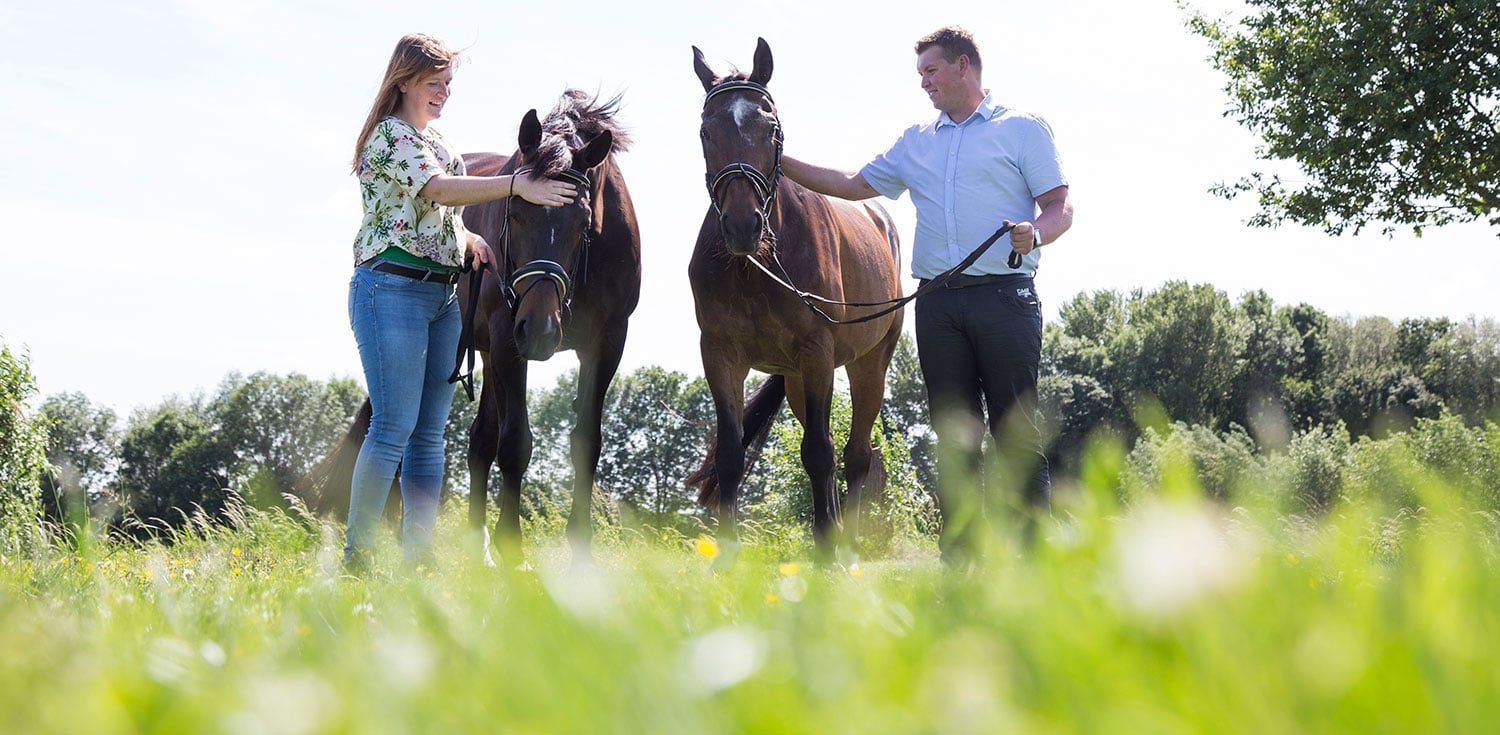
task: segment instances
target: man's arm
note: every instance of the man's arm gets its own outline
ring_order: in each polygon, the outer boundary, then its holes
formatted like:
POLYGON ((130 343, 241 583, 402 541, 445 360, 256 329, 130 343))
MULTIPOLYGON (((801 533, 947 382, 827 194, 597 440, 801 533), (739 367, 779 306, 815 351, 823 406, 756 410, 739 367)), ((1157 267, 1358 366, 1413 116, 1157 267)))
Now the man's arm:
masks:
MULTIPOLYGON (((1035 199, 1041 211, 1033 222, 1017 222, 1010 233, 1013 250, 1023 256, 1034 249, 1035 232, 1041 232, 1041 244, 1053 242, 1070 228, 1073 220, 1073 207, 1070 200, 1068 186, 1064 185, 1047 191, 1035 199)), ((1005 224, 1011 224, 1010 220, 1005 220, 1005 224)))
POLYGON ((859 200, 878 196, 879 192, 872 187, 860 173, 843 171, 812 165, 783 154, 781 161, 782 172, 791 180, 811 190, 826 195, 851 200, 859 200))

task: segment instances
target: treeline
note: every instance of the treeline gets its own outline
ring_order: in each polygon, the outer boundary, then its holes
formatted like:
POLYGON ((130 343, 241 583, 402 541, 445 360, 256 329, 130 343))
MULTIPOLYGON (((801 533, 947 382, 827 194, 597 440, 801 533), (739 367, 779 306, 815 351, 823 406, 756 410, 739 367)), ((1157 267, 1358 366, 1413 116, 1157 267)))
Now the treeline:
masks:
MULTIPOLYGON (((1119 492, 1126 497, 1154 485, 1166 455, 1190 458, 1210 493, 1234 501, 1235 478, 1249 473, 1282 477, 1291 510, 1323 509, 1372 448, 1439 434, 1449 456, 1471 457, 1475 476, 1500 472, 1494 420, 1500 400, 1500 329, 1493 320, 1351 318, 1328 315, 1308 305, 1278 306, 1260 290, 1235 300, 1210 286, 1171 282, 1152 292, 1103 291, 1074 297, 1045 331, 1040 396, 1058 477, 1074 474, 1091 439, 1105 438, 1130 451, 1119 492)), ((216 518, 234 493, 259 506, 283 505, 299 479, 346 429, 365 394, 352 379, 320 381, 300 375, 230 375, 209 395, 171 399, 123 418, 76 392, 48 396, 28 415, 24 408, 34 392, 25 360, 5 350, 6 445, 4 518, 24 515, 11 490, 29 481, 16 468, 34 466, 35 504, 56 527, 92 519, 124 533, 145 534, 182 524, 195 512, 216 518)), ((704 379, 649 366, 617 377, 608 397, 598 493, 603 511, 653 525, 702 517, 682 480, 701 459, 714 413, 704 379)), ((884 519, 929 531, 935 468, 923 386, 912 340, 904 338, 891 367, 880 435, 887 476, 884 519)), ((530 391, 535 445, 524 510, 533 523, 560 523, 572 482, 568 448, 577 375, 568 374, 552 386, 530 391)), ((807 503, 796 455, 801 435, 785 410, 769 446, 747 481, 744 498, 750 512, 772 518, 805 516, 807 503)), ((476 405, 457 392, 449 415, 448 494, 467 494, 466 438, 476 405)))
POLYGON ((1122 294, 1113 290, 1079 295, 1060 308, 1059 324, 1048 326, 1044 338, 1041 395, 1056 436, 1055 453, 1066 462, 1076 456, 1086 437, 1101 427, 1121 433, 1130 445, 1153 416, 1222 433, 1241 427, 1262 447, 1280 448, 1295 434, 1320 427, 1356 438, 1379 438, 1410 428, 1418 420, 1454 415, 1471 427, 1495 419, 1500 402, 1500 328, 1493 319, 1408 318, 1395 322, 1382 317, 1350 318, 1329 315, 1309 305, 1277 306, 1264 291, 1249 292, 1236 302, 1212 286, 1170 281, 1157 291, 1122 294))

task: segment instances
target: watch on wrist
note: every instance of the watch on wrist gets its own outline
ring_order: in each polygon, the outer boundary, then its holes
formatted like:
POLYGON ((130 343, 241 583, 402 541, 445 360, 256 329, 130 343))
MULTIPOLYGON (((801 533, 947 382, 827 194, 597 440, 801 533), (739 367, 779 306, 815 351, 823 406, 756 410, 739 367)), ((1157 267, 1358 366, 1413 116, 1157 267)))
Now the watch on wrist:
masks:
POLYGON ((1042 246, 1042 238, 1039 230, 1034 227, 1033 232, 1033 247, 1038 248, 1042 246))

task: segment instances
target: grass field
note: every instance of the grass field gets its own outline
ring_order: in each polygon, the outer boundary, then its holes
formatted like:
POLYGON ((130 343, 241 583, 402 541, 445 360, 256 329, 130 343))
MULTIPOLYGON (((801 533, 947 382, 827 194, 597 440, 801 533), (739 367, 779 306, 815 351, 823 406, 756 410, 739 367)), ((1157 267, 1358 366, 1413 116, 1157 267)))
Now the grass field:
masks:
POLYGON ((1500 519, 1444 500, 1440 481, 1421 488, 1425 509, 1392 513, 1345 503, 1320 518, 1210 505, 1180 487, 1122 509, 1102 481, 1059 495, 1056 522, 1038 547, 1020 555, 997 538, 990 564, 963 572, 939 565, 930 539, 910 539, 894 555, 852 568, 812 568, 801 543, 768 542, 753 533, 732 571, 711 572, 712 542, 675 533, 605 532, 592 569, 573 571, 560 538, 539 539, 528 571, 485 567, 473 561, 454 509, 443 516, 435 567, 401 570, 394 547, 384 548, 377 572, 365 580, 339 576, 339 527, 246 510, 233 527, 200 527, 169 545, 100 544, 0 564, 0 733, 402 733, 429 732, 582 733, 1103 733, 1490 732, 1500 717, 1500 576, 1496 572, 1500 519))

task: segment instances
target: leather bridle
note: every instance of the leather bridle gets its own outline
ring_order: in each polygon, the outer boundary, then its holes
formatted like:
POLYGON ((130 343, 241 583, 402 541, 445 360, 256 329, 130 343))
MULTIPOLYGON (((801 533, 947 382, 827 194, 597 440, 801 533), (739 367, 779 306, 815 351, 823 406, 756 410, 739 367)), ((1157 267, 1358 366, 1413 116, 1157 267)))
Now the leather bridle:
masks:
MULTIPOLYGON (((501 284, 502 291, 513 314, 519 303, 539 284, 549 280, 556 285, 564 310, 570 305, 573 294, 574 275, 585 265, 588 236, 586 231, 575 255, 572 271, 555 261, 546 259, 534 259, 518 266, 512 261, 510 243, 510 210, 515 194, 506 199, 506 210, 501 237, 501 245, 505 255, 505 271, 502 275, 501 284), (523 280, 536 278, 526 289, 518 294, 517 289, 523 280)), ((554 179, 565 180, 578 186, 583 191, 591 190, 591 183, 586 173, 571 168, 554 175, 554 179)), ((529 174, 531 169, 522 167, 513 174, 519 176, 529 174)))
POLYGON ((774 100, 764 85, 747 80, 731 80, 719 84, 708 91, 704 101, 704 108, 717 95, 741 90, 753 92, 762 96, 771 104, 773 121, 772 140, 774 147, 774 162, 770 177, 748 163, 736 162, 728 164, 714 174, 705 174, 707 187, 711 202, 716 214, 722 216, 719 192, 728 182, 738 178, 744 178, 748 180, 760 200, 760 209, 763 214, 763 228, 774 239, 774 232, 769 225, 771 209, 774 205, 779 181, 782 175, 781 164, 784 142, 783 129, 775 112, 774 100))
MULTIPOLYGON (((589 235, 586 229, 575 255, 572 272, 556 261, 536 258, 517 267, 511 258, 510 237, 510 222, 511 206, 516 194, 506 198, 506 208, 501 228, 500 245, 504 253, 505 273, 496 272, 492 264, 476 267, 467 262, 465 269, 470 272, 470 289, 467 317, 463 322, 455 360, 455 367, 448 380, 450 384, 461 383, 470 401, 475 399, 473 376, 475 361, 475 344, 472 326, 477 313, 484 267, 489 267, 499 279, 501 289, 513 319, 520 302, 539 284, 550 281, 557 286, 562 310, 570 309, 574 279, 586 279, 587 254, 589 235), (516 294, 516 288, 524 279, 535 278, 523 292, 516 294)), ((584 172, 570 168, 551 177, 575 184, 583 191, 592 191, 592 184, 584 172)), ((532 172, 529 167, 514 171, 516 177, 532 172)))

